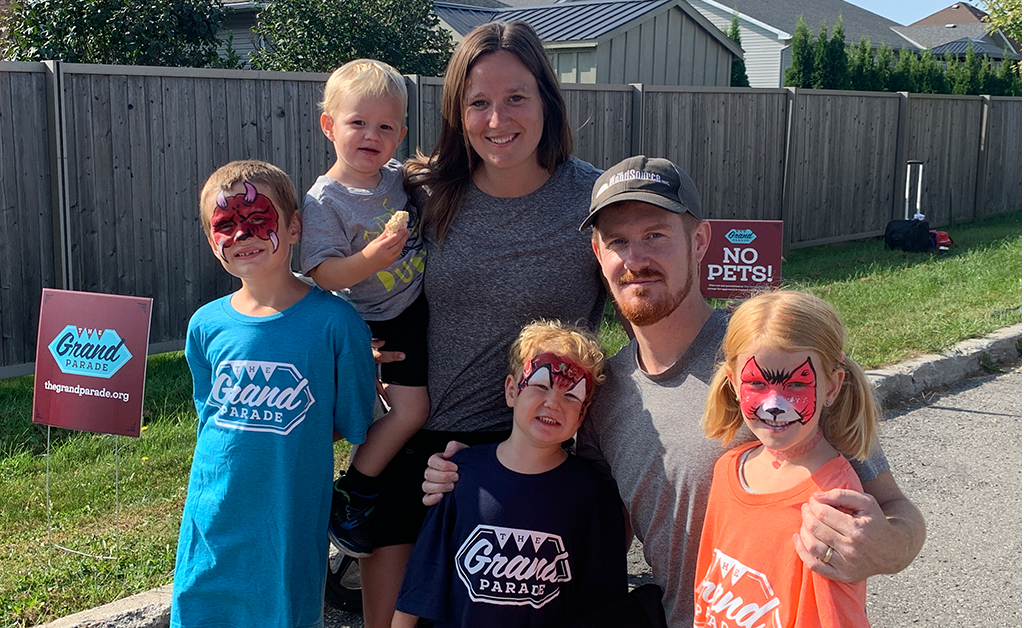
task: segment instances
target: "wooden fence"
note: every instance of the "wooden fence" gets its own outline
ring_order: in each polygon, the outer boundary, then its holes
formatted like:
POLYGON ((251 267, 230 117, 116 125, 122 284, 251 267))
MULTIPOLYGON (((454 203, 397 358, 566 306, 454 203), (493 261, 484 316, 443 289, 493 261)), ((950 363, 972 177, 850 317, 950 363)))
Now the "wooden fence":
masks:
MULTIPOLYGON (((257 158, 276 163, 291 175, 301 195, 331 164, 334 151, 320 131, 318 105, 326 75, 265 72, 105 66, 47 63, 0 63, 0 369, 0 376, 29 372, 34 356, 40 292, 43 286, 154 297, 152 351, 180 347, 188 319, 197 306, 231 290, 235 284, 206 249, 197 215, 198 189, 210 171, 232 159, 257 158)), ((925 161, 924 211, 937 227, 1021 208, 1021 99, 779 89, 649 87, 641 85, 564 85, 569 120, 576 132, 576 155, 604 169, 634 153, 668 157, 690 172, 700 190, 708 218, 784 219, 786 246, 795 247, 877 235, 893 217, 902 217, 905 161, 912 158, 925 161)), ((401 158, 417 148, 430 153, 440 129, 441 79, 410 76, 409 137, 398 150, 401 158)))

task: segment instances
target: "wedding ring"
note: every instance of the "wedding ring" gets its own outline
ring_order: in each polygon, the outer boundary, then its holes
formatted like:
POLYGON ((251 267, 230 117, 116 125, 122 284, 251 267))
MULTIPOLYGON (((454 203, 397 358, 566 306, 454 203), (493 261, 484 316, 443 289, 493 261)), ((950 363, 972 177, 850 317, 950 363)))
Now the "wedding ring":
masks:
POLYGON ((825 564, 829 564, 830 561, 833 555, 834 549, 829 545, 828 548, 822 560, 825 564))

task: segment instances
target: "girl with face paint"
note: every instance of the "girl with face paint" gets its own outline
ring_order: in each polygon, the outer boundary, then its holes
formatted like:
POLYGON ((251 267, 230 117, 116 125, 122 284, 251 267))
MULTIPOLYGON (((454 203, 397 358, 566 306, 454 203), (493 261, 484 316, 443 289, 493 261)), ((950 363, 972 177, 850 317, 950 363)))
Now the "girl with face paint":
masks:
MULTIPOLYGON (((723 345, 724 360, 713 378, 702 423, 708 437, 730 444, 738 437, 747 441, 751 432, 756 439, 726 452, 716 464, 699 550, 695 592, 694 626, 736 625, 805 626, 866 626, 866 582, 839 583, 811 572, 797 555, 792 540, 801 527, 801 506, 815 493, 842 487, 862 492, 861 484, 845 456, 865 459, 875 445, 875 425, 880 411, 864 372, 842 352, 846 333, 833 308, 815 296, 789 291, 762 294, 745 302, 733 313, 723 345)), ((833 557, 830 547, 820 559, 827 564, 833 557)))

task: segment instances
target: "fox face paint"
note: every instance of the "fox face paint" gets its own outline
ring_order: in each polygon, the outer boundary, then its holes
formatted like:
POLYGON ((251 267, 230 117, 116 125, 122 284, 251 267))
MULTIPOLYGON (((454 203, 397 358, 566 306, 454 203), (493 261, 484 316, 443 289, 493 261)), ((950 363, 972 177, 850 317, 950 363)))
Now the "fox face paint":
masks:
POLYGON ((592 389, 591 375, 587 370, 570 360, 549 352, 538 355, 525 365, 517 386, 519 393, 528 385, 535 384, 558 388, 567 390, 567 394, 575 397, 581 401, 585 407, 589 405, 592 389))
POLYGON ((758 364, 755 357, 751 355, 741 371, 739 396, 741 412, 746 419, 753 421, 761 421, 770 426, 776 427, 798 422, 803 425, 812 419, 816 410, 816 375, 810 356, 790 372, 763 370, 758 364))
POLYGON ((275 254, 279 244, 277 233, 278 223, 278 214, 275 206, 269 198, 257 192, 256 188, 248 182, 243 182, 246 191, 226 198, 222 190, 216 197, 216 206, 211 217, 211 235, 222 261, 228 262, 226 250, 236 243, 244 241, 254 237, 272 242, 275 254))

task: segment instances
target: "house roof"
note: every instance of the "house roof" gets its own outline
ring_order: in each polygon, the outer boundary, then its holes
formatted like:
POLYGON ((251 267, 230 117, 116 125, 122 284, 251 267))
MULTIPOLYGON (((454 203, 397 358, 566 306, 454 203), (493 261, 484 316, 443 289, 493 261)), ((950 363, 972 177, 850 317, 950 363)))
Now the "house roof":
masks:
MULTIPOLYGON (((599 39, 632 22, 670 6, 683 5, 679 0, 582 0, 584 1, 490 9, 443 2, 435 2, 435 10, 440 18, 463 36, 482 23, 499 19, 503 21, 521 20, 530 24, 544 42, 563 42, 599 39)), ((707 22, 708 31, 739 56, 742 52, 718 29, 707 22)), ((705 18, 690 7, 686 6, 695 18, 705 22, 705 18)))
POLYGON ((899 33, 921 47, 933 49, 938 46, 962 39, 971 38, 985 41, 996 46, 996 41, 988 33, 986 23, 970 23, 943 25, 903 26, 895 28, 899 33))
POLYGON ((1021 56, 1010 50, 1004 56, 1004 49, 988 41, 966 37, 932 48, 932 53, 937 57, 942 57, 948 53, 956 57, 962 57, 966 55, 968 46, 972 45, 977 54, 995 59, 1000 59, 1007 58, 1015 60, 1020 60, 1021 56))
POLYGON ((965 24, 982 22, 983 18, 987 16, 987 13, 965 2, 958 2, 952 5, 910 24, 910 26, 943 26, 947 24, 965 24))
POLYGON ((848 43, 855 44, 862 38, 868 39, 873 45, 886 44, 895 49, 912 46, 893 29, 898 23, 842 0, 692 0, 695 4, 704 3, 729 12, 737 11, 742 19, 745 17, 770 26, 788 35, 785 39, 791 38, 798 19, 801 15, 811 32, 816 35, 822 23, 826 24, 831 31, 838 17, 842 15, 844 32, 848 43))

